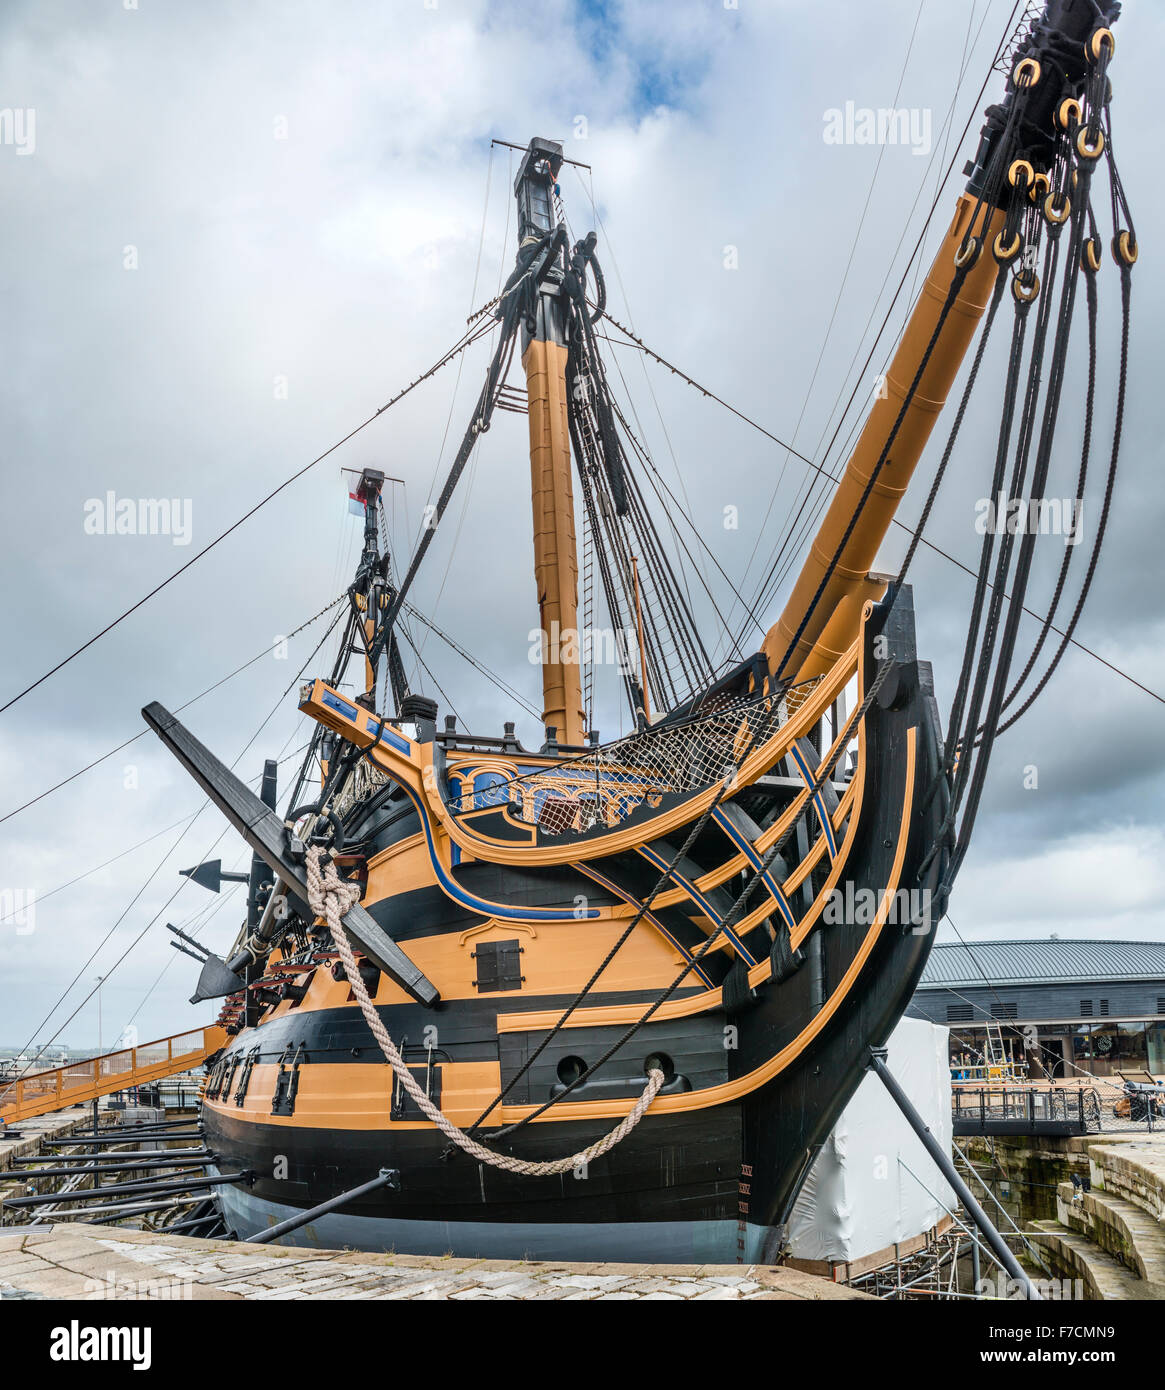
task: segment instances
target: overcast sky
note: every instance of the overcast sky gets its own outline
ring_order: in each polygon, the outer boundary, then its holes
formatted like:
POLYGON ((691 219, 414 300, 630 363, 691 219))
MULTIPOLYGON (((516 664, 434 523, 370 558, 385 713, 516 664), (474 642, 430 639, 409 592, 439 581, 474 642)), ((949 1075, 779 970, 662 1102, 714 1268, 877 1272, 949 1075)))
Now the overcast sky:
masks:
MULTIPOLYGON (((1006 23, 1012 0, 827 0, 811 6, 774 0, 588 0, 342 0, 338 3, 195 0, 7 0, 0 17, 1 305, 8 346, 0 408, 6 528, 0 558, 7 626, 0 704, 34 681, 442 355, 513 264, 512 157, 489 141, 557 137, 593 174, 565 171, 561 191, 576 236, 594 226, 593 192, 613 313, 665 356, 803 452, 820 459, 836 402, 846 399, 950 157, 948 114, 961 132, 1006 23), (177 498, 190 536, 90 534, 84 521, 111 491, 118 498, 177 498), (828 143, 826 113, 847 104, 912 109, 917 138, 905 147, 828 143)), ((360 542, 338 470, 373 465, 405 481, 393 491, 393 534, 402 559, 415 541, 422 508, 464 428, 486 357, 479 346, 304 476, 149 603, 0 718, 0 817, 140 732, 142 704, 180 705, 266 649, 341 593, 360 542)), ((187 1005, 197 967, 171 950, 162 922, 186 923, 219 951, 233 939, 243 908, 180 880, 176 871, 210 855, 241 867, 248 853, 201 798, 151 733, 0 825, 0 891, 37 896, 32 928, 0 922, 0 1044, 52 1036, 77 1048, 98 1043, 97 974, 105 1044, 132 1019, 143 1041, 206 1021, 216 1010, 187 1005)), ((1165 937, 1165 709, 1085 653, 1072 652, 1036 709, 998 743, 978 832, 950 908, 963 935, 1165 937)), ((1133 344, 1122 473, 1103 561, 1077 636, 1153 691, 1165 692, 1160 481, 1165 398, 1156 379, 1162 276, 1153 233, 1162 206, 1157 103, 1165 14, 1147 0, 1131 0, 1117 31, 1114 116, 1121 169, 1146 248, 1134 277, 1133 344)), ((527 661, 527 631, 536 624, 524 418, 504 414, 481 444, 415 590, 417 605, 538 705, 538 670, 527 661)), ((804 465, 635 353, 615 353, 646 444, 725 570, 751 592, 806 478, 804 465), (727 505, 740 508, 739 530, 722 526, 727 505)), ((183 720, 247 778, 307 741, 289 686, 324 630, 319 622, 191 706, 183 720)), ((976 562, 975 508, 990 468, 1006 332, 1000 331, 929 534, 967 564, 976 562)), ((924 549, 914 565, 920 653, 932 659, 946 717, 972 585, 958 569, 924 549)), ((422 655, 467 728, 493 733, 515 716, 528 746, 540 741, 533 721, 434 637, 422 655)), ((1117 275, 1105 261, 1095 481, 1107 462, 1115 384, 1117 275)), ((1072 495, 1080 437, 1082 316, 1049 492, 1072 495)), ((914 521, 945 434, 941 424, 901 516, 914 521)), ((1060 555, 1046 546, 1030 602, 1046 600, 1060 555)), ((618 706, 605 693, 597 719, 605 739, 621 732, 618 706)), ((927 247, 942 233, 961 179, 945 189, 927 247)), ((1073 601, 1097 514, 1086 506, 1073 601)), ((879 567, 898 566, 902 533, 889 536, 879 567)))

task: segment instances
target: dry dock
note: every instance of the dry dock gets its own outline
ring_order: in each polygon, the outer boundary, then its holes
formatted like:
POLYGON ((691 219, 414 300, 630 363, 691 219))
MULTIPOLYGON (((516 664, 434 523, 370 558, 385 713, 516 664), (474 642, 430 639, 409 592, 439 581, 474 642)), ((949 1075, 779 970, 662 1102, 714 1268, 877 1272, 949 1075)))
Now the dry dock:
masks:
POLYGON ((1088 1144, 1089 1189, 1064 1180, 1058 1184, 1056 1219, 1035 1221, 1035 1236, 1056 1273, 1080 1282, 1086 1298, 1097 1300, 1165 1301, 1165 1134, 1139 1135, 1088 1144))
POLYGON ((419 1300, 472 1299, 608 1301, 662 1300, 867 1300, 867 1296, 817 1277, 782 1268, 718 1265, 693 1266, 489 1261, 321 1251, 188 1238, 69 1222, 52 1228, 31 1228, 0 1235, 0 1298, 206 1300, 242 1299, 419 1300))
POLYGON ((25 1120, 18 1124, 0 1128, 0 1171, 10 1167, 24 1157, 40 1153, 42 1143, 71 1133, 80 1126, 88 1128, 92 1125, 92 1111, 88 1105, 78 1105, 66 1109, 25 1120))

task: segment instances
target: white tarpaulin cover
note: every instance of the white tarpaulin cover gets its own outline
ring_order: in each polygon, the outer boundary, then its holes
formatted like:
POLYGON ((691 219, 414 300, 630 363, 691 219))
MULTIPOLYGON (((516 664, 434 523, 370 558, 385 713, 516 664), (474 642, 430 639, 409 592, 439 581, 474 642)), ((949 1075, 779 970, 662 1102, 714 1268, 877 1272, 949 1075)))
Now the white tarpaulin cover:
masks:
MULTIPOLYGON (((867 1073, 818 1155, 794 1207, 789 1224, 790 1254, 798 1259, 845 1263, 876 1253, 933 1228, 956 1203, 956 1197, 877 1076, 867 1073)), ((902 1018, 889 1040, 887 1065, 928 1126, 949 1153, 952 1134, 948 1030, 920 1019, 902 1018)))

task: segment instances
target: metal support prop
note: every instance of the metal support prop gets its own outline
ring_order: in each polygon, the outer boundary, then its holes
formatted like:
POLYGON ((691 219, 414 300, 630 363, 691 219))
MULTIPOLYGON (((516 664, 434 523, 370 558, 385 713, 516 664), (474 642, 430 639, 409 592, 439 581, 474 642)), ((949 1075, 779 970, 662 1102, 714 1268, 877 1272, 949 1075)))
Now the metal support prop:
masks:
POLYGON ((97 1191, 90 1189, 82 1189, 72 1192, 54 1192, 4 1199, 4 1208, 21 1208, 53 1203, 74 1203, 96 1199, 103 1201, 113 1196, 120 1196, 132 1192, 141 1196, 171 1194, 177 1195, 214 1186, 252 1180, 250 1172, 238 1172, 233 1174, 219 1175, 188 1174, 188 1181, 177 1178, 152 1182, 108 1184, 97 1191))
POLYGON ((89 1175, 97 1178, 120 1172, 147 1172, 151 1170, 180 1169, 184 1171, 207 1167, 215 1162, 214 1156, 208 1155, 201 1158, 157 1161, 149 1160, 133 1160, 124 1163, 110 1164, 95 1164, 27 1169, 6 1169, 0 1176, 0 1182, 11 1180, 8 1175, 18 1175, 28 1180, 64 1178, 89 1175))
POLYGON ((312 1208, 245 1239, 247 1244, 268 1243, 305 1225, 317 1218, 334 1210, 359 1197, 385 1187, 395 1190, 400 1190, 400 1170, 382 1169, 376 1178, 326 1201, 312 1208))
POLYGON ((127 1218, 171 1209, 176 1206, 204 1200, 196 1194, 190 1197, 172 1196, 155 1202, 128 1204, 52 1212, 50 1220, 55 1223, 71 1220, 87 1225, 115 1224, 127 1218))
POLYGON ((1028 1300, 1041 1301, 1040 1295, 1004 1240, 957 1171, 952 1160, 935 1137, 886 1065, 887 1048, 870 1047, 869 1068, 876 1073, 973 1220, 1002 1266, 1023 1288, 1028 1300))
MULTIPOLYGON (((212 1157, 213 1153, 204 1147, 178 1149, 120 1150, 72 1152, 63 1154, 31 1155, 20 1158, 19 1163, 22 1167, 27 1165, 76 1163, 82 1160, 101 1165, 120 1163, 124 1160, 153 1158, 171 1160, 212 1157)), ((7 1172, 20 1170, 2 1170, 7 1172)))
POLYGON ((45 1142, 53 1145, 62 1147, 91 1145, 96 1146, 122 1145, 143 1138, 159 1142, 171 1142, 189 1139, 196 1139, 202 1142, 203 1136, 200 1130, 185 1130, 177 1132, 170 1131, 164 1135, 145 1134, 141 1135, 131 1132, 122 1132, 115 1136, 108 1137, 78 1136, 57 1136, 46 1138, 45 1142))
MULTIPOLYGON (((122 1134, 137 1134, 169 1129, 189 1128, 191 1123, 190 1117, 176 1120, 164 1121, 152 1121, 141 1125, 135 1124, 114 1126, 113 1130, 122 1134)), ((111 1127, 105 1127, 97 1131, 89 1131, 73 1130, 68 1137, 72 1139, 95 1138, 107 1139, 111 1137, 111 1127)))

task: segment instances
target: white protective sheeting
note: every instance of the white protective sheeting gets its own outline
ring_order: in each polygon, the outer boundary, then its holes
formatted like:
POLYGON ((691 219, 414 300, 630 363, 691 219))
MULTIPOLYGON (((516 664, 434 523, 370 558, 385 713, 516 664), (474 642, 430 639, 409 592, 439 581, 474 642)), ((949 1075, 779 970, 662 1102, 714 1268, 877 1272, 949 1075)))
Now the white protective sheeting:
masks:
MULTIPOLYGON (((956 1198, 881 1081, 872 1072, 865 1077, 820 1152, 798 1198, 789 1223, 790 1254, 797 1259, 847 1263, 878 1253, 933 1228, 956 1203, 956 1198)), ((921 1020, 903 1017, 889 1038, 888 1067, 945 1150, 949 1153, 952 1135, 948 1029, 921 1020)))

